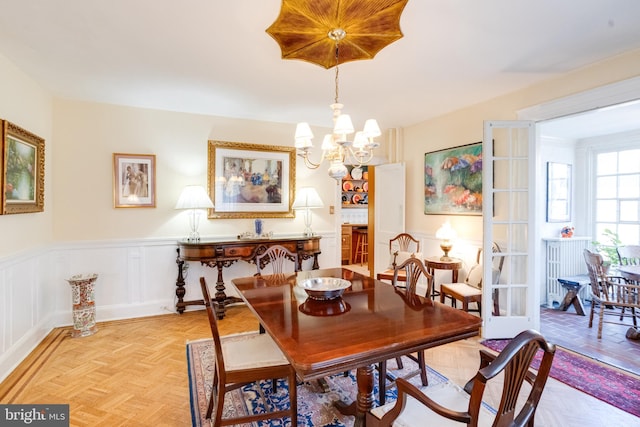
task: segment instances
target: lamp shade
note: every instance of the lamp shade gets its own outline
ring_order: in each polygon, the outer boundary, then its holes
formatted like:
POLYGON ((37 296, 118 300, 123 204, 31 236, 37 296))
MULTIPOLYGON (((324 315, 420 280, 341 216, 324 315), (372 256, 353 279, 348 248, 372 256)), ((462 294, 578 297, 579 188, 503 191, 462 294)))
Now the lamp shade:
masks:
POLYGON ((175 209, 202 209, 213 208, 214 205, 204 188, 204 187, 196 185, 189 185, 184 188, 176 204, 175 209))
POLYGON ((436 238, 444 240, 447 240, 454 239, 457 235, 455 231, 451 226, 449 222, 447 220, 436 232, 436 238))
POLYGON ((296 196, 292 208, 295 209, 309 209, 320 208, 325 207, 317 191, 314 187, 301 187, 296 190, 296 196))

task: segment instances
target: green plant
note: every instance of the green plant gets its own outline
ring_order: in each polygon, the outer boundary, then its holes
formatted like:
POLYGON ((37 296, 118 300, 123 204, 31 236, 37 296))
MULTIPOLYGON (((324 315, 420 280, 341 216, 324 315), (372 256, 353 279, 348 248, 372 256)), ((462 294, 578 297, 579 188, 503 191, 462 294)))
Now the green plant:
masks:
POLYGON ((607 228, 603 231, 602 235, 606 240, 606 242, 602 243, 598 241, 593 241, 592 243, 596 249, 603 257, 607 261, 612 265, 619 265, 619 259, 618 255, 617 248, 622 243, 617 233, 607 228))

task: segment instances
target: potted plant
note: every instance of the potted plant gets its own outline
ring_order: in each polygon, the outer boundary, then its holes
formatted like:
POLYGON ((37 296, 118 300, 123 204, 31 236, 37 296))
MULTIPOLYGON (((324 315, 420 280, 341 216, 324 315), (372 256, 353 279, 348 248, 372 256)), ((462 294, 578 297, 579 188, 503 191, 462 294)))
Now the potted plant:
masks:
POLYGON ((604 266, 615 266, 619 265, 619 259, 617 249, 622 243, 618 236, 618 234, 607 228, 603 231, 602 235, 606 240, 606 242, 602 243, 598 241, 593 241, 592 243, 597 251, 604 257, 604 266))

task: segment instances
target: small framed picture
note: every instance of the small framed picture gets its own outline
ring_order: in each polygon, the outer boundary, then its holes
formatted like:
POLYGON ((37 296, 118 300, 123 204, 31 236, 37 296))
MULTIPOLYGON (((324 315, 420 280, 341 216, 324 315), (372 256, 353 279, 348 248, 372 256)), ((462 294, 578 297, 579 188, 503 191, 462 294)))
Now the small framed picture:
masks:
POLYGON ((155 187, 155 155, 145 154, 133 154, 113 153, 113 199, 115 208, 156 207, 155 187))
POLYGON ((40 212, 44 211, 45 140, 8 121, 0 121, 2 136, 2 152, 4 156, 4 163, 0 163, 0 167, 3 191, 2 196, 2 214, 12 214, 40 212))

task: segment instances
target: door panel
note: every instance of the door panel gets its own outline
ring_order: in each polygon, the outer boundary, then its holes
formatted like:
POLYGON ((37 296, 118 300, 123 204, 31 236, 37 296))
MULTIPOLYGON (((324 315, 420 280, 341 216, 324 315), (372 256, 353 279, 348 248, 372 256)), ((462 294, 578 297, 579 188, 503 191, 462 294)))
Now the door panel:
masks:
POLYGON ((491 257, 484 257, 483 298, 483 337, 488 338, 512 338, 524 329, 539 328, 539 312, 538 301, 539 283, 535 269, 536 216, 534 207, 535 193, 535 158, 535 127, 532 121, 490 121, 485 123, 483 143, 483 244, 485 254, 492 253, 491 257), (499 283, 492 283, 491 267, 497 255, 505 259, 499 283), (493 253, 489 249, 494 241, 500 246, 500 252, 493 253))

